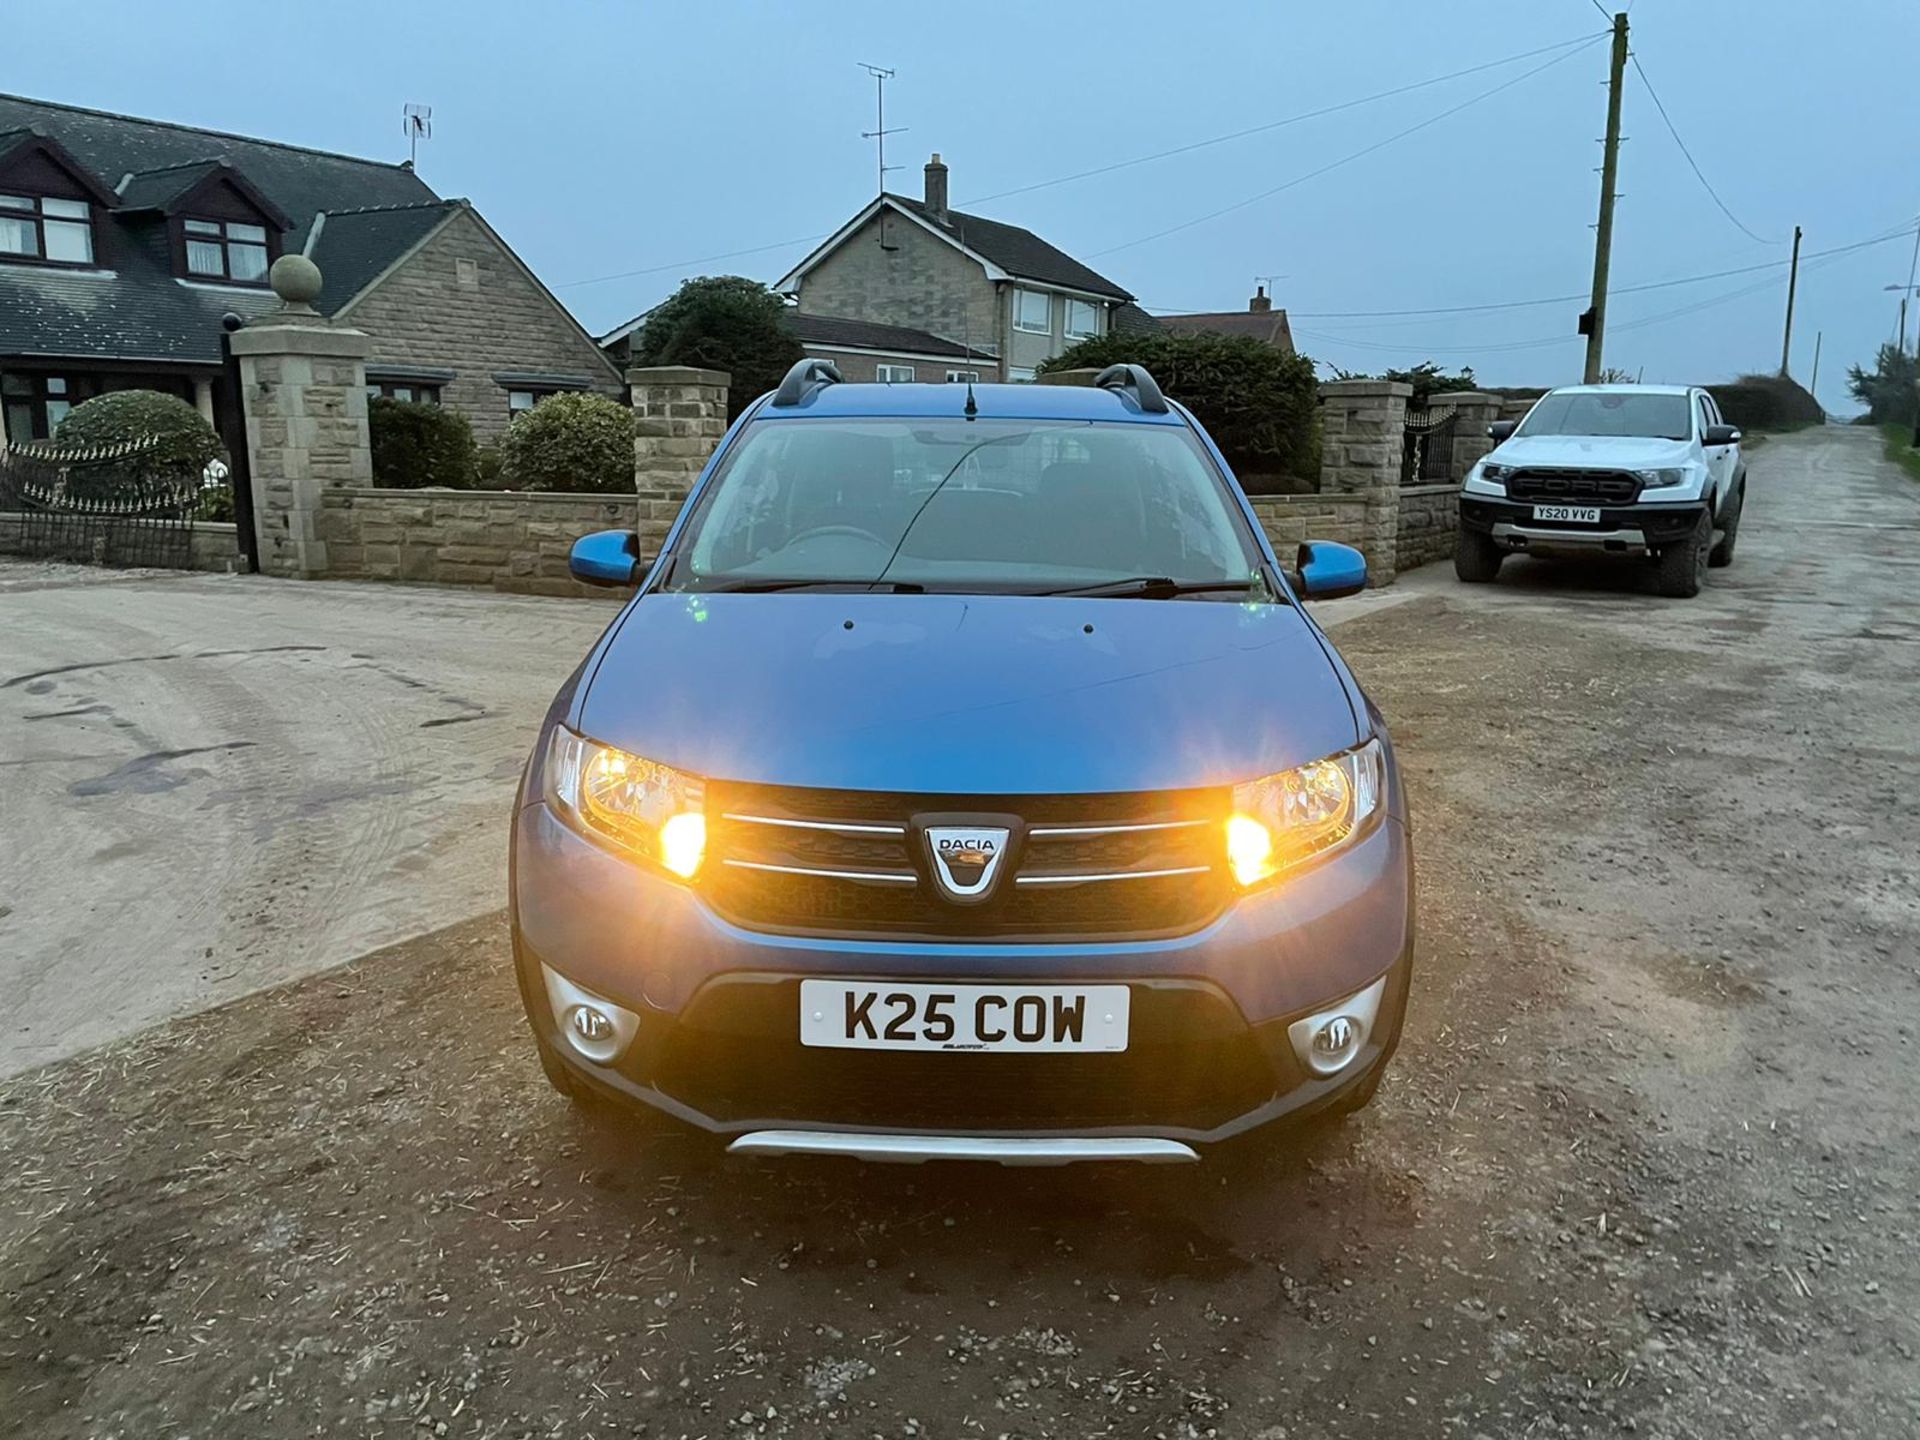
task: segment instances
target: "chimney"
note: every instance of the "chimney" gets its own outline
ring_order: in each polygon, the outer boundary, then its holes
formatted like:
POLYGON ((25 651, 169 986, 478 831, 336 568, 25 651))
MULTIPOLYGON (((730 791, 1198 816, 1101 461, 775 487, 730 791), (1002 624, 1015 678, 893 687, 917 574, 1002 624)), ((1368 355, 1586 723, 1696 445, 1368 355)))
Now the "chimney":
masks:
POLYGON ((1270 313, 1272 308, 1271 301, 1267 294, 1265 284, 1257 285, 1256 295, 1249 300, 1249 313, 1261 314, 1270 313))
POLYGON ((934 152, 924 171, 924 205, 935 220, 945 223, 947 217, 948 205, 948 170, 939 153, 934 152))

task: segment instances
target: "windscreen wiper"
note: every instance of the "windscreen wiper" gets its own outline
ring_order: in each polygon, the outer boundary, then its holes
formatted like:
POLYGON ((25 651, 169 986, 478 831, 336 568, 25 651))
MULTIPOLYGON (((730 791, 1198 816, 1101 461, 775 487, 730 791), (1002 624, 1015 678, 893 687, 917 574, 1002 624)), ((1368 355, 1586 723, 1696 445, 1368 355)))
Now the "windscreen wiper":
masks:
POLYGON ((1160 599, 1192 594, 1247 591, 1264 585, 1259 578, 1205 581, 1181 581, 1165 576, 1142 576, 1094 585, 1033 592, 1040 595, 1061 596, 1138 598, 1160 599))
POLYGON ((902 581, 875 581, 844 579, 789 579, 778 579, 725 581, 697 587, 696 593, 764 593, 810 589, 832 589, 859 593, 870 592, 905 594, 924 594, 925 587, 917 583, 902 581))

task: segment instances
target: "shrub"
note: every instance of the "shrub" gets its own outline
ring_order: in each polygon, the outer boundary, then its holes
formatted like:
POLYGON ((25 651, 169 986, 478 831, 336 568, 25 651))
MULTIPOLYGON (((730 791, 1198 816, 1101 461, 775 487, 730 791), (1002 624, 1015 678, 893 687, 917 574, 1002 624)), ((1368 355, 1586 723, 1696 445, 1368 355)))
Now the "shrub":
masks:
POLYGON ((224 448, 213 428, 193 406, 176 397, 149 390, 127 390, 105 394, 86 401, 72 410, 59 425, 54 439, 67 444, 105 445, 153 440, 153 447, 143 452, 131 468, 141 474, 166 478, 200 474, 210 462, 225 455, 224 448))
POLYGON ((1083 341, 1041 365, 1046 372, 1133 362, 1145 366, 1168 395, 1187 405, 1210 433, 1238 475, 1253 477, 1267 475, 1317 475, 1318 446, 1315 435, 1318 395, 1312 362, 1304 356, 1285 353, 1255 339, 1212 334, 1163 332, 1142 334, 1110 334, 1083 341))
POLYGON ((629 407, 593 392, 570 392, 552 395, 513 421, 502 447, 505 483, 513 489, 568 492, 632 493, 635 485, 634 420, 629 407))
POLYGON ((475 489, 497 490, 507 488, 504 457, 501 444, 497 441, 490 441, 478 447, 476 455, 476 470, 475 489))
POLYGON ((1761 431, 1791 429, 1802 425, 1822 423, 1825 418, 1823 410, 1813 395, 1793 380, 1783 376, 1748 374, 1732 382, 1708 386, 1726 422, 1743 430, 1761 431))
POLYGON ((775 387, 803 353, 800 344, 784 326, 785 301, 761 283, 738 276, 700 277, 684 282, 674 294, 651 312, 643 329, 634 338, 632 361, 639 366, 680 365, 722 370, 730 373, 729 420, 735 418, 756 398, 775 387))
POLYGON ((1339 372, 1340 379, 1376 379, 1410 384, 1413 392, 1408 402, 1410 408, 1427 408, 1433 395, 1478 390, 1479 386, 1471 367, 1464 367, 1456 374, 1446 374, 1436 362, 1428 361, 1408 369, 1389 369, 1376 376, 1339 372))
POLYGON ((375 397, 370 401, 368 418, 373 476, 376 485, 392 488, 473 488, 477 475, 476 445, 466 416, 434 404, 375 397))
POLYGON ((1915 381, 1920 375, 1920 356, 1909 355, 1893 345, 1881 345, 1877 354, 1875 370, 1869 372, 1856 365, 1849 369, 1849 388, 1853 396, 1868 407, 1867 423, 1913 425, 1920 399, 1916 394, 1915 381))

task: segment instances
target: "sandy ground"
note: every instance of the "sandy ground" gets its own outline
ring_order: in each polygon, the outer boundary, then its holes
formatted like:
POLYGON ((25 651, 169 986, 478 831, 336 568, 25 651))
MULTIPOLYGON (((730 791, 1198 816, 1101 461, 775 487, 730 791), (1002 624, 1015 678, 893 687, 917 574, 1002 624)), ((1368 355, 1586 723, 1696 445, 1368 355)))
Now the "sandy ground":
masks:
POLYGON ((505 880, 501 819, 546 702, 615 611, 595 603, 403 588, 0 562, 0 995, 0 1077, 494 908, 505 880))
POLYGON ((1406 1044, 1374 1108, 1352 1122, 1262 1139, 1185 1169, 1040 1172, 726 1161, 711 1142, 665 1125, 583 1118, 544 1088, 521 1027, 498 916, 484 917, 0 1085, 0 1433, 28 1436, 1223 1436, 1903 1436, 1920 1432, 1920 1107, 1920 894, 1914 674, 1920 489, 1882 463, 1872 434, 1823 430, 1772 443, 1757 455, 1740 559, 1695 602, 1655 600, 1623 572, 1516 565, 1489 591, 1423 571, 1402 603, 1343 624, 1338 643, 1393 723, 1417 821, 1423 933, 1406 1044))

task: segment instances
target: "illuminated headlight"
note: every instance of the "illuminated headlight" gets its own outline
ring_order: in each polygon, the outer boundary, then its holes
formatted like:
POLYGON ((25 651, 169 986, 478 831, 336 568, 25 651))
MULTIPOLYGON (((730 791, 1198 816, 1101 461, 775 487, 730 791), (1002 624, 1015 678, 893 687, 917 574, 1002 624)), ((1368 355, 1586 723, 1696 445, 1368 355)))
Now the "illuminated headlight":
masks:
POLYGON ((1383 801, 1385 785, 1384 754, 1377 738, 1342 754, 1236 786, 1233 793, 1233 812, 1226 823, 1225 843, 1229 868, 1242 888, 1254 887, 1308 860, 1342 848, 1367 830, 1383 801))
POLYGON ((1688 469, 1682 468, 1645 469, 1634 472, 1644 489, 1671 487, 1686 483, 1689 477, 1688 469))
POLYGON ((588 739, 559 726, 554 729, 545 774, 546 801, 569 823, 655 864, 681 879, 693 879, 703 863, 706 841, 703 782, 697 777, 588 739))

